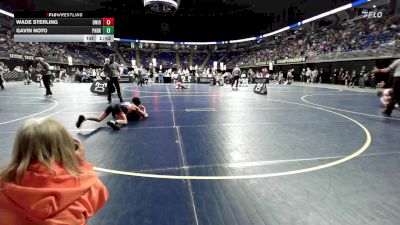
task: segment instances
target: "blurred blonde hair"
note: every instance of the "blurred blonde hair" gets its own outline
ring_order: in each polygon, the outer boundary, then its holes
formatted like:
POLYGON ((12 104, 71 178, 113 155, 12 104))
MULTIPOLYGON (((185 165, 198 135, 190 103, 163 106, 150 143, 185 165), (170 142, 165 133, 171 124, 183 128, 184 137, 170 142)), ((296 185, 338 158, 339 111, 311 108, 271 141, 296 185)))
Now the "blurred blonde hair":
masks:
POLYGON ((29 119, 23 123, 17 132, 13 148, 12 159, 8 166, 0 172, 0 179, 19 184, 23 174, 31 163, 35 161, 47 166, 51 172, 53 164, 60 164, 66 171, 72 175, 77 176, 82 173, 80 163, 76 155, 76 149, 74 140, 68 132, 60 123, 53 119, 29 119))

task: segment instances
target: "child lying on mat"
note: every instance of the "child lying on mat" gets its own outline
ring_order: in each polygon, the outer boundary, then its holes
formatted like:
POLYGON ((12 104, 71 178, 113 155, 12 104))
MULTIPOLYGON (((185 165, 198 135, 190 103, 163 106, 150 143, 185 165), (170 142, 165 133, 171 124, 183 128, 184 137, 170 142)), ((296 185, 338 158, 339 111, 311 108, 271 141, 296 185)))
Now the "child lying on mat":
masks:
POLYGON ((179 82, 175 84, 175 88, 178 89, 187 89, 187 86, 186 88, 182 82, 179 82))

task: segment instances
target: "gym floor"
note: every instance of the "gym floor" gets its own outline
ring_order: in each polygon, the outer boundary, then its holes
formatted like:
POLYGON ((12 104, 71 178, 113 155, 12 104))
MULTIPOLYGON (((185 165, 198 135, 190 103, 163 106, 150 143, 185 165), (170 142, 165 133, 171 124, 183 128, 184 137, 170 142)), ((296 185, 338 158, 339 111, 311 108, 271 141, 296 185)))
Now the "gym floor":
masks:
MULTIPOLYGON (((103 122, 85 121, 80 130, 74 126, 79 115, 97 115, 108 106, 106 96, 93 95, 90 91, 90 84, 70 83, 54 83, 52 99, 43 97, 44 89, 35 84, 28 86, 21 83, 7 83, 5 91, 0 92, 0 166, 9 162, 16 130, 24 119, 35 117, 54 117, 84 143, 87 161, 94 163, 101 179, 109 190, 110 198, 104 208, 89 221, 90 225, 271 225, 285 224, 296 225, 324 224, 368 225, 400 225, 400 110, 395 110, 390 118, 381 117, 382 108, 375 91, 350 89, 346 87, 325 85, 317 86, 283 86, 268 84, 268 96, 254 94, 251 86, 232 90, 230 86, 217 87, 204 84, 191 84, 187 90, 177 90, 170 84, 153 84, 141 87, 131 84, 121 84, 123 97, 127 101, 134 96, 140 96, 149 113, 149 119, 131 123, 118 131, 114 131, 103 122)), ((113 102, 118 103, 115 95, 113 102)))

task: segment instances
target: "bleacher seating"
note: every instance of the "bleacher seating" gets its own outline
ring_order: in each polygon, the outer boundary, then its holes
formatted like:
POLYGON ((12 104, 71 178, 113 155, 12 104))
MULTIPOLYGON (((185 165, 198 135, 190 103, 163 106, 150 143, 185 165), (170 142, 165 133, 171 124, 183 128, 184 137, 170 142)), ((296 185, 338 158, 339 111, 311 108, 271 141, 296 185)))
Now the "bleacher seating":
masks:
POLYGON ((23 81, 24 79, 24 74, 22 72, 12 71, 8 71, 3 74, 3 76, 4 80, 9 81, 23 81))

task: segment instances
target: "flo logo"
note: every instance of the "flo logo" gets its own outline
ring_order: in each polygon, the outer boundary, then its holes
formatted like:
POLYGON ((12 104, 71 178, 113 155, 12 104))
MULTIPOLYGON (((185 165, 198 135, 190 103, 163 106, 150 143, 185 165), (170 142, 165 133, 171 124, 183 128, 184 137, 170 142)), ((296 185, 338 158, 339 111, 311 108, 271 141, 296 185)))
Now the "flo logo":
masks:
POLYGON ((107 83, 101 83, 97 82, 95 83, 95 87, 94 91, 97 92, 105 92, 107 85, 107 83))
MULTIPOLYGON (((97 81, 93 83, 92 84, 90 90, 93 93, 101 95, 106 95, 108 92, 107 81, 106 81, 101 80, 97 81)), ((114 92, 113 90, 110 91, 114 92)), ((111 87, 113 87, 112 85, 111 87)))
POLYGON ((267 88, 265 83, 257 83, 254 88, 254 90, 253 88, 254 93, 258 94, 262 94, 266 95, 267 93, 267 88))
POLYGON ((382 18, 383 16, 383 12, 379 11, 368 11, 367 9, 363 9, 365 10, 362 10, 361 14, 365 17, 364 18, 372 19, 373 18, 382 18))

